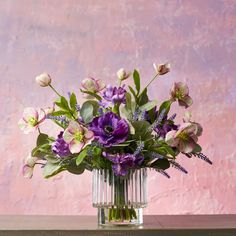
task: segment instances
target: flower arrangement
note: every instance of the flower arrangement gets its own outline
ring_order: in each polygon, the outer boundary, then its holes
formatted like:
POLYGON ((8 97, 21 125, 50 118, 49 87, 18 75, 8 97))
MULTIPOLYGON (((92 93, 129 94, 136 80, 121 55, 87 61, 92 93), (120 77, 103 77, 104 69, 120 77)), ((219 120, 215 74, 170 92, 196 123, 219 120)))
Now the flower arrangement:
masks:
MULTIPOLYGON (((80 90, 86 100, 83 104, 78 103, 75 93, 69 93, 67 98, 61 95, 52 85, 52 78, 47 74, 42 74, 36 77, 36 82, 43 87, 50 87, 58 97, 51 108, 25 108, 23 116, 19 121, 19 128, 27 134, 37 130, 39 133, 35 147, 27 158, 23 170, 23 174, 30 179, 33 174, 33 170, 36 165, 41 165, 43 169, 43 177, 49 178, 63 171, 67 171, 74 174, 82 174, 85 170, 104 169, 111 171, 116 176, 124 178, 136 169, 147 168, 155 170, 165 176, 170 177, 166 171, 169 167, 173 167, 187 174, 187 170, 176 161, 177 156, 181 153, 189 158, 194 157, 200 158, 210 164, 213 164, 202 152, 197 140, 202 133, 202 126, 198 123, 191 120, 190 113, 186 113, 182 124, 177 124, 175 120, 176 114, 169 115, 171 106, 174 102, 178 102, 179 106, 187 108, 193 103, 189 93, 188 86, 181 82, 175 83, 171 89, 169 99, 158 105, 156 101, 149 98, 147 93, 150 84, 170 71, 170 64, 154 65, 155 74, 152 80, 141 90, 140 77, 138 70, 134 70, 133 75, 134 86, 125 86, 124 81, 131 77, 131 73, 127 73, 123 68, 117 72, 119 86, 106 85, 100 80, 92 78, 87 78, 82 81, 80 90), (46 119, 50 120, 61 128, 57 137, 53 137, 40 131, 46 119)), ((108 213, 118 219, 126 215, 130 220, 135 213, 131 207, 128 212, 126 207, 113 209, 108 213)))

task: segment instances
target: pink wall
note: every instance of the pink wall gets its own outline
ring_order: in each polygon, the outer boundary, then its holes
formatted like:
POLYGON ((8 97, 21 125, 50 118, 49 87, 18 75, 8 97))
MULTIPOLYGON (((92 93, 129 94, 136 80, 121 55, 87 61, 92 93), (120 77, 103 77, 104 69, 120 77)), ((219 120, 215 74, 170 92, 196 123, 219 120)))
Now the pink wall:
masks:
POLYGON ((156 173, 150 173, 148 181, 149 187, 149 204, 145 214, 175 214, 236 213, 236 106, 236 1, 230 0, 168 0, 122 0, 118 1, 98 0, 49 0, 17 0, 0 1, 0 103, 1 107, 0 132, 0 214, 95 214, 95 210, 91 207, 91 176, 89 172, 80 177, 66 173, 46 181, 41 178, 41 171, 37 170, 33 179, 29 181, 22 177, 21 168, 24 158, 34 144, 35 135, 24 136, 17 126, 17 122, 25 106, 47 106, 55 96, 49 89, 37 87, 33 78, 38 74, 45 71, 52 75, 57 88, 65 94, 69 91, 79 92, 78 88, 81 80, 88 74, 109 82, 115 78, 115 73, 121 66, 131 70, 135 67, 140 70, 145 85, 153 73, 152 63, 169 61, 172 65, 172 72, 153 84, 149 92, 160 100, 168 97, 169 88, 174 81, 187 81, 195 104, 191 108, 195 119, 204 125, 204 133, 200 141, 206 153, 215 163, 212 167, 200 160, 190 159, 180 156, 178 161, 190 171, 187 176, 174 169, 169 171, 172 177, 170 180, 156 173))

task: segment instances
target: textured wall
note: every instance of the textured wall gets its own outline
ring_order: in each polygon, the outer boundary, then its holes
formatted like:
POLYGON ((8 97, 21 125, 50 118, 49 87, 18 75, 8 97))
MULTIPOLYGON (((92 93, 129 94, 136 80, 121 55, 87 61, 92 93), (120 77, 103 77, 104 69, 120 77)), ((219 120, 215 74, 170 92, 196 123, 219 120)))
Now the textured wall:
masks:
POLYGON ((16 1, 6 0, 0 2, 0 103, 1 107, 0 132, 0 214, 91 214, 96 212, 91 206, 91 174, 86 172, 82 177, 65 173, 46 181, 41 178, 41 169, 37 170, 32 180, 25 180, 20 173, 23 159, 34 145, 36 134, 25 136, 17 129, 17 122, 25 106, 48 106, 55 97, 48 88, 40 88, 35 84, 34 77, 45 70, 52 75, 57 88, 65 94, 69 91, 79 92, 78 88, 81 80, 88 75, 103 79, 108 82, 115 79, 115 73, 121 66, 131 70, 135 67, 139 69, 145 85, 153 74, 152 63, 168 61, 172 64, 172 72, 154 83, 150 89, 150 93, 160 99, 167 99, 170 86, 175 81, 187 81, 195 104, 191 108, 194 118, 204 125, 204 133, 200 141, 206 153, 215 163, 212 167, 200 160, 188 159, 182 155, 178 161, 190 171, 186 176, 174 169, 169 171, 172 177, 170 180, 156 173, 149 173, 149 204, 146 214, 179 214, 236 213, 236 150, 235 146, 236 130, 236 74, 235 70, 236 52, 236 1, 224 0, 122 0, 118 1, 98 0, 58 0, 26 0, 16 1))

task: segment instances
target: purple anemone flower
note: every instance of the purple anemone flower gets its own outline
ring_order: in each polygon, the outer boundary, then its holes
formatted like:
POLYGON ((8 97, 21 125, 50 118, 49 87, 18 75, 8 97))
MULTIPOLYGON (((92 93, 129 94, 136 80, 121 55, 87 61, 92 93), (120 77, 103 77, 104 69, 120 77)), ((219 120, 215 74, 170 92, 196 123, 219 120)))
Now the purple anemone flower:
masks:
POLYGON ((113 163, 112 165, 112 169, 115 175, 118 176, 124 176, 128 174, 129 170, 129 169, 137 167, 143 162, 144 158, 141 156, 137 156, 137 157, 131 154, 126 153, 120 154, 111 154, 103 152, 103 156, 105 157, 113 163))
POLYGON ((106 147, 109 147, 115 144, 121 143, 127 140, 129 132, 129 126, 125 119, 122 119, 118 117, 115 113, 111 112, 108 112, 99 117, 95 117, 91 123, 89 128, 94 134, 94 138, 98 140, 99 143, 106 147))
POLYGON ((103 93, 103 98, 108 101, 114 103, 112 104, 119 103, 124 103, 125 105, 126 99, 126 90, 124 88, 125 85, 124 85, 121 87, 113 87, 110 85, 109 84, 106 88, 106 89, 103 93))
POLYGON ((54 142, 52 146, 52 150, 53 152, 61 157, 65 157, 71 154, 70 149, 69 151, 69 146, 65 141, 63 138, 63 131, 61 131, 58 136, 58 137, 55 142, 54 142))

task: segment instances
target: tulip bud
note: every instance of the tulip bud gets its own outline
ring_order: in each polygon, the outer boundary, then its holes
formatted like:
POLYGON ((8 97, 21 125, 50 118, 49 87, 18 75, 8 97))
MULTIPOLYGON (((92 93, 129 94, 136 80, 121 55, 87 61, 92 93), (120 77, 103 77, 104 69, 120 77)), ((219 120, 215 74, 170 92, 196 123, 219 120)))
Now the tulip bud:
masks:
POLYGON ((169 63, 161 64, 160 64, 156 66, 155 62, 154 64, 153 62, 153 66, 155 70, 159 75, 163 75, 169 72, 170 72, 170 65, 169 63))
POLYGON ((49 74, 45 73, 38 75, 35 79, 38 84, 42 87, 46 87, 50 85, 51 81, 51 78, 49 74))
POLYGON ((120 81, 121 80, 122 81, 127 79, 130 75, 130 73, 125 73, 127 72, 123 69, 125 68, 122 68, 117 71, 117 75, 120 81))

